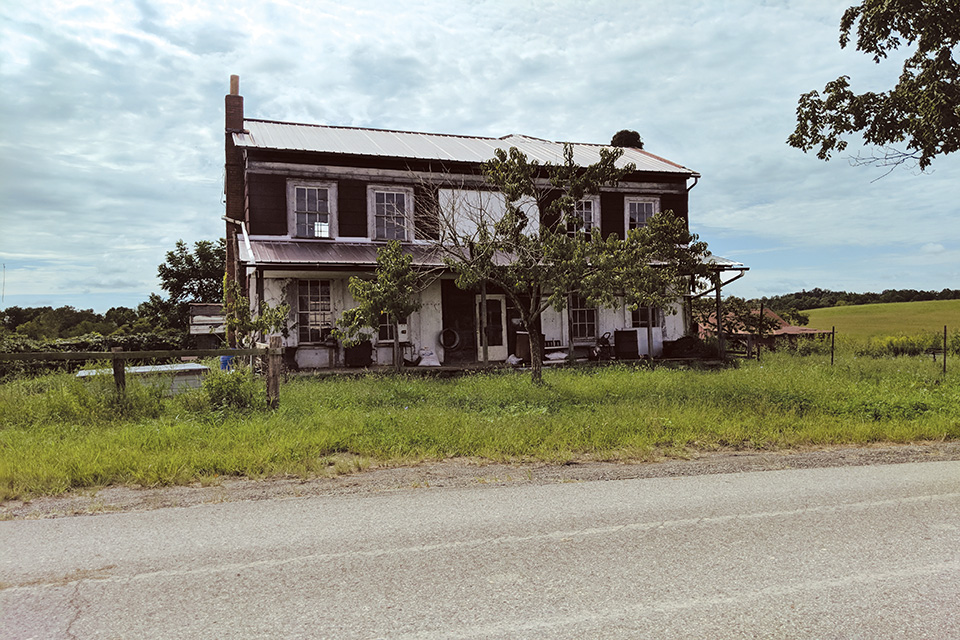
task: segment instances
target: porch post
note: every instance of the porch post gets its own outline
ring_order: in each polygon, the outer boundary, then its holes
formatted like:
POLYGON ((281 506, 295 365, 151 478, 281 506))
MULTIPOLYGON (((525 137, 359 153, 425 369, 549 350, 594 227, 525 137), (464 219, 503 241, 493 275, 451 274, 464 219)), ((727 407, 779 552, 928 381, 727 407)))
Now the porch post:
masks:
POLYGON ((720 271, 715 272, 716 284, 716 320, 720 359, 724 361, 726 357, 725 342, 723 327, 722 313, 721 290, 721 282, 720 271))
POLYGON ((763 326, 765 314, 764 302, 761 302, 760 307, 760 317, 757 331, 759 337, 756 349, 758 350, 756 354, 758 363, 761 361, 761 353, 763 333, 763 326))
POLYGON ((654 308, 649 306, 647 308, 647 331, 648 353, 648 358, 651 364, 652 364, 654 357, 653 337, 652 324, 654 316, 654 308))
POLYGON ((480 330, 481 340, 482 362, 485 367, 489 364, 488 352, 487 309, 486 280, 481 281, 481 291, 480 330))

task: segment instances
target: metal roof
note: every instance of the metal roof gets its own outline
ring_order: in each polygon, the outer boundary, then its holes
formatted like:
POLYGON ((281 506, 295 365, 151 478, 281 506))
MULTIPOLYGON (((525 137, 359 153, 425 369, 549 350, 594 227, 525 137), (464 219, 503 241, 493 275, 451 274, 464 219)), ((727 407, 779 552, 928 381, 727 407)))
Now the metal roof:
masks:
MULTIPOLYGON (((240 262, 250 265, 263 266, 290 266, 375 268, 377 252, 383 243, 338 241, 284 240, 263 240, 250 238, 251 256, 244 243, 239 243, 240 262)), ((416 244, 402 244, 403 252, 413 255, 413 265, 434 268, 446 266, 441 250, 436 245, 416 244)), ((710 254, 704 262, 719 271, 732 270, 745 271, 749 268, 738 262, 710 254)), ((499 255, 495 261, 499 264, 509 263, 505 256, 499 255)))
MULTIPOLYGON (((357 243, 345 242, 281 240, 259 240, 251 238, 250 245, 253 255, 248 253, 243 243, 239 244, 241 262, 263 266, 290 265, 372 267, 376 267, 377 249, 384 245, 380 243, 357 243)), ((403 244, 403 251, 412 255, 415 266, 441 267, 445 265, 435 246, 403 244)))
MULTIPOLYGON (((528 159, 558 164, 563 162, 563 143, 514 134, 498 138, 423 133, 335 126, 300 124, 248 119, 244 121, 245 132, 233 132, 235 145, 241 147, 278 150, 301 151, 475 163, 493 159, 495 150, 516 147, 526 155, 528 159)), ((639 149, 623 148, 623 153, 617 164, 634 163, 639 171, 679 174, 698 177, 697 172, 639 149)), ((597 144, 573 143, 574 161, 582 167, 600 161, 600 149, 613 147, 597 144)))
POLYGON ((708 265, 722 271, 723 270, 746 270, 750 269, 742 263, 736 261, 711 254, 710 254, 704 258, 704 264, 708 265))
MULTIPOLYGON (((186 375, 205 372, 209 371, 209 367, 196 363, 175 363, 177 364, 154 365, 130 366, 125 367, 125 372, 130 374, 151 373, 171 373, 175 375, 186 375)), ((99 369, 95 370, 82 370, 76 373, 76 377, 87 377, 91 376, 113 374, 113 369, 99 369)))

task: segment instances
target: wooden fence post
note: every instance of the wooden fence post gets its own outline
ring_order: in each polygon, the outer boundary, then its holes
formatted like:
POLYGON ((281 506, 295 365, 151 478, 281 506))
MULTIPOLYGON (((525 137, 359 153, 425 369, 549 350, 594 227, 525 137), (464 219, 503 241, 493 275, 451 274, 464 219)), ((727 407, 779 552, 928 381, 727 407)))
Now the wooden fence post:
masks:
POLYGON ((267 357, 267 371, 266 388, 268 404, 271 409, 276 409, 279 404, 279 394, 281 361, 282 357, 280 353, 281 345, 281 338, 278 336, 272 336, 269 340, 269 351, 267 357))
POLYGON ((831 366, 835 365, 834 364, 835 344, 835 326, 832 326, 831 331, 831 366))
POLYGON ((760 315, 757 329, 758 331, 758 339, 756 347, 756 352, 757 362, 761 363, 761 353, 763 334, 763 325, 765 314, 764 303, 761 301, 760 308, 760 315))
MULTIPOLYGON (((125 392, 125 360, 114 356, 111 358, 116 391, 121 394, 125 392)), ((113 347, 111 350, 112 353, 119 353, 123 351, 122 347, 113 347)))

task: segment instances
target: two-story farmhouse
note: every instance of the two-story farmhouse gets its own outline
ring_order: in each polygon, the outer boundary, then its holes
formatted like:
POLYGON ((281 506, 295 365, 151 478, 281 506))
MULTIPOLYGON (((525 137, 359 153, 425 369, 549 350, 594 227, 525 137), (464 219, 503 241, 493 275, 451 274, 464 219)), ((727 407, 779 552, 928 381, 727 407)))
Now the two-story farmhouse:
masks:
MULTIPOLYGON (((245 118, 236 75, 226 98, 226 164, 225 183, 229 278, 239 280, 253 304, 286 302, 291 306, 290 333, 284 344, 301 369, 340 366, 351 358, 330 334, 341 312, 354 306, 347 285, 350 276, 373 273, 378 248, 389 240, 399 240, 420 268, 434 267, 436 276, 421 294, 422 309, 405 320, 397 336, 387 322, 372 337, 367 357, 375 364, 391 364, 394 340, 400 340, 404 357, 413 358, 422 350, 432 350, 444 364, 477 362, 481 357, 479 327, 486 326, 489 360, 497 361, 525 351, 524 333, 507 297, 495 290, 485 290, 486 322, 480 322, 480 291, 459 290, 436 249, 440 235, 430 222, 431 208, 455 202, 477 202, 491 195, 479 167, 493 157, 495 150, 514 147, 540 162, 562 163, 563 144, 519 135, 491 138, 286 123, 245 118)), ((620 161, 634 163, 637 169, 616 186, 577 204, 585 225, 603 234, 623 234, 663 209, 687 219, 689 190, 699 177, 696 172, 638 149, 626 148, 620 161)), ((687 313, 665 313, 658 309, 596 309, 576 300, 571 313, 546 312, 540 326, 548 351, 591 347, 605 333, 616 334, 624 356, 661 355, 665 344, 690 334, 694 330, 687 313)), ((586 165, 597 162, 602 145, 575 144, 576 163, 586 165)))

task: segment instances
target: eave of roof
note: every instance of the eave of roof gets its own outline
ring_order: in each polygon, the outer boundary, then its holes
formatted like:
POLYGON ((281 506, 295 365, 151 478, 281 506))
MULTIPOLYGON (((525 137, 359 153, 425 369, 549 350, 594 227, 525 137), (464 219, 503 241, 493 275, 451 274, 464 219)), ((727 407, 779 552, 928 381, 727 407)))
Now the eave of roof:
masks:
MULTIPOLYGON (((355 243, 339 241, 293 240, 261 240, 252 238, 250 242, 251 256, 242 242, 240 246, 240 261, 246 264, 264 267, 289 266, 371 268, 376 266, 377 250, 383 245, 379 243, 355 243)), ((403 250, 413 256, 414 266, 441 267, 445 265, 436 247, 431 245, 405 244, 403 250)))
MULTIPOLYGON (((563 143, 514 134, 498 138, 412 132, 336 126, 290 123, 253 119, 246 119, 244 132, 233 132, 234 143, 239 147, 256 149, 294 151, 454 162, 481 163, 493 158, 495 150, 516 147, 530 159, 545 163, 563 163, 563 143)), ((623 153, 618 162, 619 167, 632 162, 638 171, 684 175, 688 177, 700 177, 697 172, 643 150, 634 148, 622 148, 623 153)), ((605 145, 584 143, 572 143, 575 162, 582 167, 600 161, 600 149, 611 148, 605 145)))
POLYGON ((712 254, 708 254, 704 260, 704 264, 718 271, 731 270, 737 270, 746 271, 750 269, 742 263, 726 258, 712 254))

